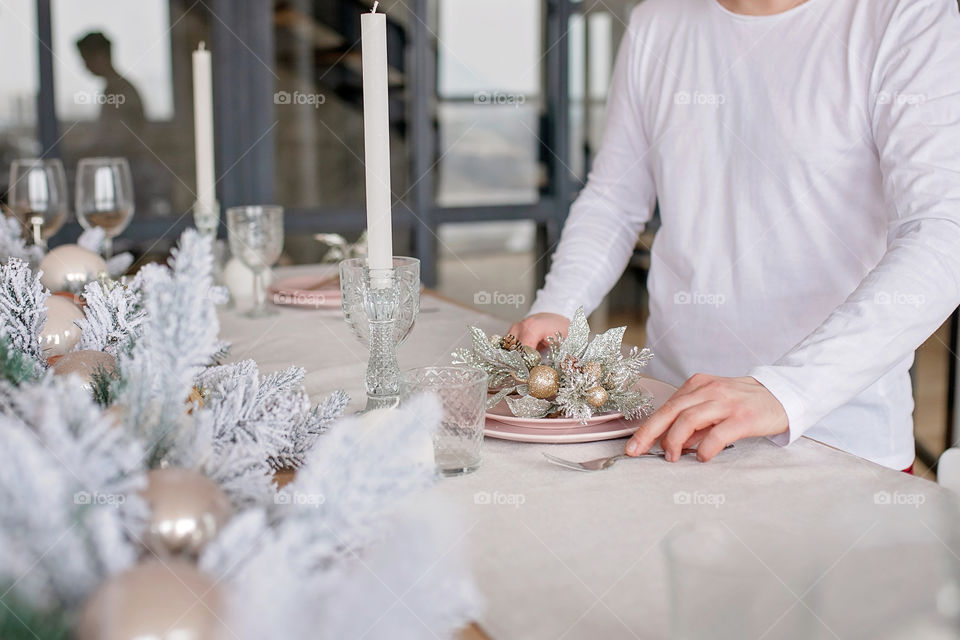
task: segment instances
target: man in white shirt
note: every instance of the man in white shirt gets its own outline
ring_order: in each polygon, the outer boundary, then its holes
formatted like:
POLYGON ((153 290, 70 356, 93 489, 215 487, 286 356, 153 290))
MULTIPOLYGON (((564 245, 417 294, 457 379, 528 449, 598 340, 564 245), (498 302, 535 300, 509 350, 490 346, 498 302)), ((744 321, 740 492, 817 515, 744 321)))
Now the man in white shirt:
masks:
POLYGON ((655 354, 651 375, 683 386, 628 442, 627 453, 643 453, 659 440, 672 461, 684 446, 699 445, 698 459, 708 461, 728 443, 748 436, 769 436, 782 445, 806 435, 897 470, 913 462, 912 397, 908 372, 915 350, 960 303, 960 16, 953 0, 649 0, 636 7, 618 57, 609 96, 606 133, 587 184, 572 208, 549 275, 527 318, 510 330, 528 345, 565 329, 576 307, 593 310, 618 279, 657 200, 663 221, 652 248, 648 342, 655 354))

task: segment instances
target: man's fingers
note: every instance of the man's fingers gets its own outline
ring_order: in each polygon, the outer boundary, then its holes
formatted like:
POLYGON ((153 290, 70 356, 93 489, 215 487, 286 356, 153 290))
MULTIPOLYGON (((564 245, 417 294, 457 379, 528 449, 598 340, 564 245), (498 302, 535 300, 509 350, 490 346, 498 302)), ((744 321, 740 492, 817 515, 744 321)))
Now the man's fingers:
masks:
POLYGON ((522 345, 530 346, 536 349, 542 338, 541 332, 534 329, 529 329, 521 325, 515 331, 511 328, 511 333, 517 338, 522 345))
POLYGON ((693 375, 685 381, 683 385, 678 389, 678 393, 690 393, 700 389, 709 383, 715 381, 715 377, 705 374, 698 373, 693 375))
POLYGON ((683 445, 683 449, 689 449, 697 447, 706 437, 709 434, 713 427, 708 427, 694 432, 683 445))
POLYGON ((684 445, 692 435, 698 431, 711 427, 726 418, 728 414, 728 409, 724 404, 714 401, 706 401, 687 408, 681 411, 661 439, 661 445, 666 455, 666 459, 670 461, 678 460, 684 445))
POLYGON ((709 433, 700 444, 697 450, 697 459, 701 462, 708 462, 728 445, 738 440, 746 435, 744 425, 732 420, 725 420, 711 429, 709 433))
POLYGON ((631 455, 637 455, 647 452, 653 445, 673 423, 679 413, 691 406, 701 402, 695 394, 686 394, 678 391, 639 427, 626 445, 626 454, 631 455))

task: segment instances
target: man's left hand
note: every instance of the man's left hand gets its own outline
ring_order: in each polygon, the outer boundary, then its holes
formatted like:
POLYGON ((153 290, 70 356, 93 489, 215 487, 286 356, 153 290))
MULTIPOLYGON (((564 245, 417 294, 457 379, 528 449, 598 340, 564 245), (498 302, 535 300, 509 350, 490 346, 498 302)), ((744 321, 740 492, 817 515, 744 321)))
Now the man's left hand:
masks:
POLYGON ((729 378, 697 374, 686 381, 682 387, 640 427, 627 444, 626 451, 628 455, 638 455, 646 452, 659 440, 667 461, 678 461, 683 448, 697 447, 697 458, 702 462, 709 461, 727 445, 742 438, 756 436, 771 436, 785 432, 789 425, 784 408, 774 395, 752 377, 729 378))

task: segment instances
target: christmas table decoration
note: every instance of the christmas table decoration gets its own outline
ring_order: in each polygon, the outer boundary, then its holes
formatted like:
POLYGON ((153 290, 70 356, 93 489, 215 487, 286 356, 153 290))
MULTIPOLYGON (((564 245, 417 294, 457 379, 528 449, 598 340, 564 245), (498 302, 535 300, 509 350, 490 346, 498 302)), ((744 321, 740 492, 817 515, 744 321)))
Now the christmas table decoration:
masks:
POLYGON ((207 576, 188 563, 176 560, 161 561, 155 559, 136 566, 109 579, 101 586, 84 606, 76 626, 76 640, 130 640, 152 638, 223 640, 230 638, 229 630, 222 618, 222 593, 220 588, 207 576))
POLYGON ((86 284, 108 273, 106 263, 100 255, 78 245, 69 244, 59 246, 49 251, 40 262, 38 268, 41 273, 41 284, 52 291, 64 291, 79 293, 86 284))
POLYGON ((53 291, 64 291, 74 294, 79 294, 87 283, 103 275, 115 278, 122 276, 133 263, 133 256, 128 252, 118 254, 105 261, 98 255, 105 238, 104 230, 96 226, 84 231, 79 237, 76 244, 62 245, 48 252, 45 246, 27 243, 22 236, 23 226, 14 218, 0 217, 0 259, 6 261, 15 258, 25 263, 32 269, 43 271, 42 284, 53 291))
POLYGON ((232 507, 228 497, 214 481, 195 471, 170 467, 150 470, 147 475, 147 485, 141 492, 150 512, 149 519, 144 541, 151 551, 161 557, 171 554, 186 554, 195 557, 210 540, 214 538, 229 520, 232 514, 232 507))
POLYGON ((72 350, 79 341, 81 332, 76 322, 84 317, 83 313, 79 307, 69 300, 60 296, 52 295, 46 299, 46 318, 40 333, 41 348, 43 355, 47 358, 64 355, 72 350))
POLYGON ((652 412, 651 397, 640 388, 641 372, 653 356, 650 350, 632 347, 624 355, 622 341, 626 327, 613 328, 590 339, 590 328, 581 307, 571 322, 566 339, 559 334, 548 339, 549 347, 545 356, 528 346, 521 345, 513 335, 488 337, 481 329, 471 327, 472 347, 459 349, 453 353, 453 362, 479 368, 488 374, 488 388, 494 392, 487 401, 488 410, 505 400, 512 414, 522 418, 545 418, 562 416, 575 419, 584 424, 597 413, 620 412, 626 419, 634 419, 652 412))
POLYGON ((402 408, 342 420, 347 395, 336 391, 314 406, 303 389, 303 368, 262 373, 253 361, 225 362, 229 347, 220 341, 216 307, 224 292, 213 285, 211 241, 190 230, 183 235, 168 265, 148 265, 128 281, 103 279, 86 284, 76 347, 51 364, 40 347, 51 295, 21 254, 0 265, 0 501, 0 590, 17 615, 0 614, 0 638, 35 637, 23 621, 48 620, 51 639, 71 628, 75 638, 134 638, 181 622, 188 629, 206 629, 206 612, 180 620, 174 607, 186 584, 216 585, 217 602, 209 607, 233 638, 257 640, 267 637, 414 637, 429 632, 443 637, 477 614, 477 602, 465 559, 449 556, 461 530, 449 526, 448 507, 427 490, 435 480, 431 441, 442 414, 433 398, 416 398, 402 408), (91 358, 104 364, 90 375, 58 372, 57 362, 91 358), (278 490, 275 468, 299 466, 295 482, 278 490), (170 535, 172 521, 197 525, 183 535, 170 535), (162 577, 153 552, 164 554, 162 577), (396 593, 402 593, 404 608, 396 607, 396 593))

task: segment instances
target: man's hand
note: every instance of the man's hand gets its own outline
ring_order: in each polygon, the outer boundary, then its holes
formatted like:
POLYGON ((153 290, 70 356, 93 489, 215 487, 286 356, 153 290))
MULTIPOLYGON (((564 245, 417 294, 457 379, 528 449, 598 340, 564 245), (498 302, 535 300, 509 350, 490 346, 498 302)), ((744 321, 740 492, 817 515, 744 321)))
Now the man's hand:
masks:
POLYGON ((510 327, 509 333, 515 336, 522 344, 537 348, 545 344, 546 338, 559 332, 565 337, 569 328, 570 320, 560 314, 546 313, 537 313, 510 327))
POLYGON ((678 461, 682 449, 698 445, 697 458, 702 462, 709 461, 728 444, 745 437, 775 435, 788 430, 788 420, 782 404, 765 387, 752 377, 728 378, 697 374, 692 377, 640 427, 627 444, 626 453, 632 456, 647 452, 659 439, 667 461, 678 461))

